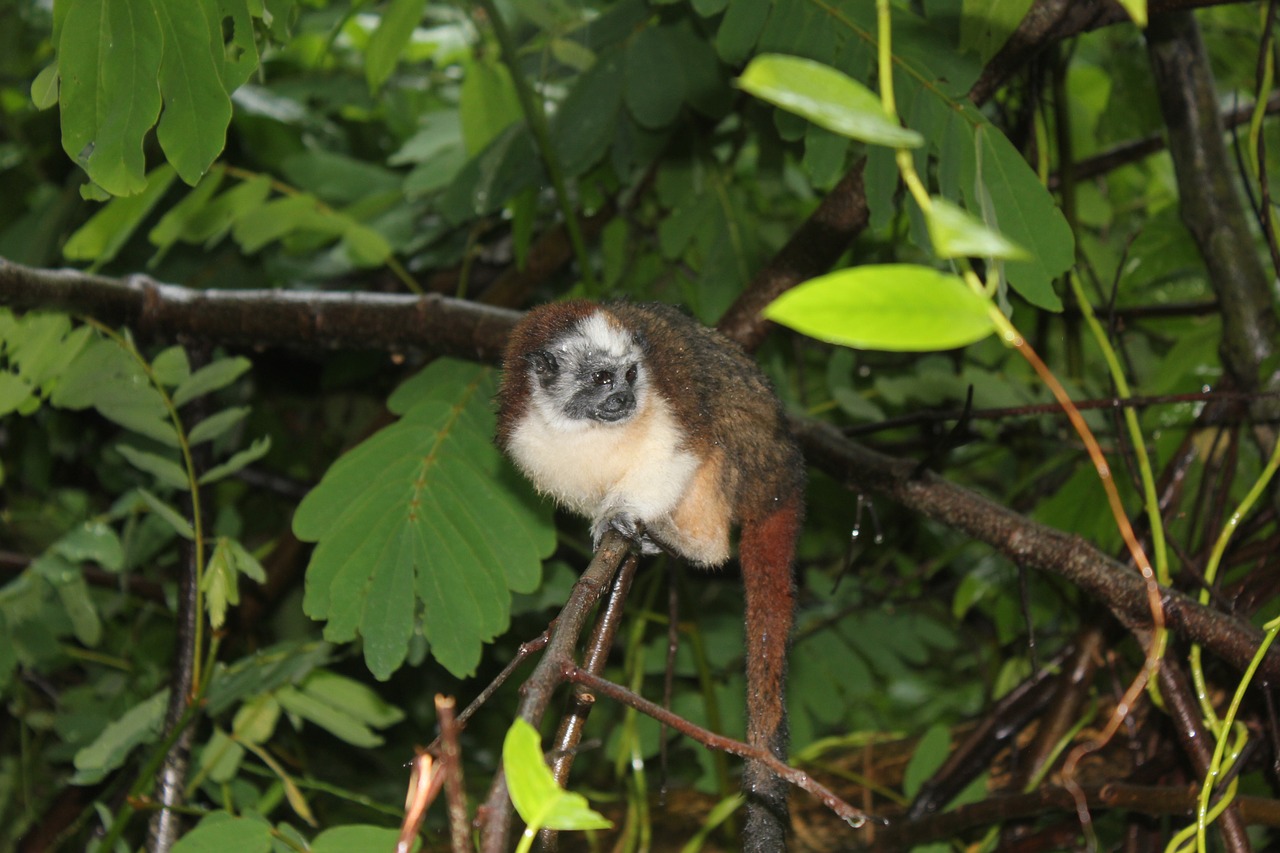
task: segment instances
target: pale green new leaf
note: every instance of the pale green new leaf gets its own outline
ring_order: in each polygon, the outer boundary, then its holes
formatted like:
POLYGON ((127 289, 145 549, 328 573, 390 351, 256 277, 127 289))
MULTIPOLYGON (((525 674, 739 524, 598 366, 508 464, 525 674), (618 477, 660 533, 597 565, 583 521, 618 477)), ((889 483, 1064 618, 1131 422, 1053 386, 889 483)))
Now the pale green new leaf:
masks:
POLYGON ((856 267, 815 278, 783 294, 764 310, 764 316, 807 335, 833 343, 865 349, 923 352, 956 348, 981 340, 993 331, 989 301, 969 289, 958 277, 925 267, 905 264, 856 267))
POLYGON ((365 68, 366 78, 371 92, 376 92, 390 76, 401 54, 421 19, 427 0, 392 0, 383 15, 377 28, 371 37, 365 52, 365 68))
POLYGON ((33 398, 33 387, 16 374, 5 371, 0 371, 0 417, 18 409, 33 398))
POLYGON ((493 446, 492 377, 486 369, 442 359, 432 363, 411 386, 421 391, 393 394, 396 405, 411 404, 404 417, 341 457, 300 505, 294 517, 294 530, 301 539, 317 543, 308 572, 304 610, 314 618, 328 620, 325 637, 341 643, 363 636, 366 664, 380 680, 389 677, 405 660, 418 609, 422 608, 422 629, 436 659, 460 678, 475 672, 482 645, 507 629, 511 591, 531 591, 538 582, 541 559, 555 544, 545 505, 535 502, 493 446))
POLYGON ((968 257, 1010 259, 1029 259, 1029 254, 1019 246, 985 225, 962 208, 939 196, 933 196, 929 223, 930 235, 935 253, 942 258, 968 257))
POLYGON ((60 82, 60 102, 63 149, 99 187, 116 196, 129 196, 140 192, 149 185, 145 177, 144 138, 160 114, 161 96, 157 81, 161 64, 162 34, 151 0, 68 0, 57 47, 60 82))
POLYGON ((753 59, 738 79, 738 85, 751 94, 801 116, 833 132, 864 142, 900 148, 918 148, 924 141, 920 134, 902 127, 885 112, 877 96, 864 86, 838 70, 812 60, 775 54, 765 54, 753 59))
POLYGON ((183 347, 175 345, 167 348, 154 358, 151 365, 154 378, 162 385, 168 387, 174 387, 185 381, 190 374, 190 366, 186 351, 183 347))
POLYGON ((612 822, 590 808, 585 798, 579 794, 566 791, 558 786, 544 760, 539 737, 535 729, 523 719, 516 719, 504 739, 503 752, 503 768, 512 802, 526 826, 526 835, 536 834, 540 829, 571 830, 607 829, 612 827, 612 822))
POLYGON ((53 63, 43 68, 37 75, 32 83, 30 92, 33 104, 38 110, 45 110, 55 105, 58 100, 59 82, 58 67, 57 63, 53 63))
POLYGON ((159 734, 169 694, 168 689, 164 689, 125 712, 119 719, 106 726, 93 742, 77 751, 74 758, 76 772, 72 779, 73 784, 83 785, 94 784, 104 778, 111 771, 122 765, 132 750, 142 744, 152 742, 159 734))

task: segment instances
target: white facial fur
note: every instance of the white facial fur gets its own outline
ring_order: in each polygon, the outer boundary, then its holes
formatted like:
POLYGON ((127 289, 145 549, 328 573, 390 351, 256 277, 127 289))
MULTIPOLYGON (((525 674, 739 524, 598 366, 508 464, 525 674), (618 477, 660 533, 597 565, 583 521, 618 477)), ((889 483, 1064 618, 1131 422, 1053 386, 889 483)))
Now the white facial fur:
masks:
POLYGON ((527 377, 532 391, 530 410, 512 433, 509 451, 533 483, 569 508, 598 522, 624 512, 649 523, 665 516, 676 506, 697 467, 698 460, 683 448, 685 437, 666 401, 652 388, 642 347, 630 333, 601 311, 582 320, 574 330, 547 349, 560 366, 554 382, 544 388, 532 366, 527 377), (609 369, 621 376, 631 364, 638 368, 633 386, 636 402, 634 413, 613 423, 572 415, 573 396, 596 370, 609 369))

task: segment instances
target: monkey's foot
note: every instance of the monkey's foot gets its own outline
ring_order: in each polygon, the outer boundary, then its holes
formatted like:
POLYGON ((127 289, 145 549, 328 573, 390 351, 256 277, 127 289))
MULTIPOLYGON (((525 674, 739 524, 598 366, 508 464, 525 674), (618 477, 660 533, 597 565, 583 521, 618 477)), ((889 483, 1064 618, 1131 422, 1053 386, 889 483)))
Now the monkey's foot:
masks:
POLYGON ((620 512, 608 517, 598 520, 593 527, 593 550, 597 550, 604 535, 610 529, 615 530, 638 546, 642 554, 651 555, 661 553, 662 549, 645 533, 643 522, 636 516, 628 512, 620 512))

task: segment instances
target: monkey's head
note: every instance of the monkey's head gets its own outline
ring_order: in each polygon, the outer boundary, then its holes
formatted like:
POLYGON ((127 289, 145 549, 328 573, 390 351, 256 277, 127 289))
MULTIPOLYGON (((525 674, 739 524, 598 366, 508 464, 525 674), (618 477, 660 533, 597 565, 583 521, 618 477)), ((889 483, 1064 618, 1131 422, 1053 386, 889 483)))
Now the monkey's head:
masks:
POLYGON ((644 343, 600 306, 579 301, 547 305, 530 312, 513 331, 505 354, 499 430, 500 443, 514 423, 534 409, 548 424, 566 431, 578 431, 594 425, 623 424, 643 409, 649 392, 644 343))

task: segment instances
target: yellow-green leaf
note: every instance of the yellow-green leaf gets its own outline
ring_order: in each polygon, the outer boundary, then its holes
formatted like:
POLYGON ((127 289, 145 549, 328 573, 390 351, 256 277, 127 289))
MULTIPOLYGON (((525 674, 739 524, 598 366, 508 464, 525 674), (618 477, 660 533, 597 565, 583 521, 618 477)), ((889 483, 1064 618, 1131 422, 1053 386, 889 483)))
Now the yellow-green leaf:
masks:
POLYGON ((825 341, 865 349, 924 352, 956 348, 981 340, 993 331, 989 301, 968 288, 960 278, 926 267, 904 264, 867 266, 840 271, 810 280, 781 296, 763 311, 766 318, 825 341))

